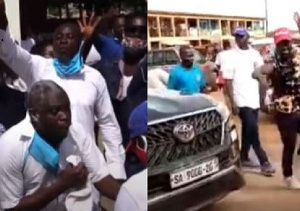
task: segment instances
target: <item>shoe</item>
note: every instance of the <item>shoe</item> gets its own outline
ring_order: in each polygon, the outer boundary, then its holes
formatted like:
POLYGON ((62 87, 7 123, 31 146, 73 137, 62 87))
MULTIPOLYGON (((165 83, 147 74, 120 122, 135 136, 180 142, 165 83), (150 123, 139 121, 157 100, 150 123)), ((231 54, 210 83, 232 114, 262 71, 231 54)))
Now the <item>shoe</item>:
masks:
POLYGON ((297 189, 300 189, 300 184, 297 179, 293 176, 289 177, 284 178, 284 180, 286 184, 289 189, 295 189, 293 190, 297 189))
POLYGON ((241 167, 244 168, 259 168, 260 166, 260 165, 256 163, 251 160, 241 160, 241 167))
POLYGON ((261 167, 261 174, 265 176, 273 176, 273 173, 274 175, 276 171, 274 167, 268 162, 264 163, 261 167))

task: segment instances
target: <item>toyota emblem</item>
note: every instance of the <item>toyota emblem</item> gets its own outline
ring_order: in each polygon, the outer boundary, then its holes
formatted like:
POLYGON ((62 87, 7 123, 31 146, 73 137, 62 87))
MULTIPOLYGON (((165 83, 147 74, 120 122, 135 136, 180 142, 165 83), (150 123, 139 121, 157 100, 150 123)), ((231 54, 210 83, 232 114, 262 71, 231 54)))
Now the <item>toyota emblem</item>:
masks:
POLYGON ((178 123, 174 128, 173 133, 176 138, 181 142, 184 143, 188 143, 193 140, 195 136, 195 132, 194 127, 192 124, 186 123, 178 123))

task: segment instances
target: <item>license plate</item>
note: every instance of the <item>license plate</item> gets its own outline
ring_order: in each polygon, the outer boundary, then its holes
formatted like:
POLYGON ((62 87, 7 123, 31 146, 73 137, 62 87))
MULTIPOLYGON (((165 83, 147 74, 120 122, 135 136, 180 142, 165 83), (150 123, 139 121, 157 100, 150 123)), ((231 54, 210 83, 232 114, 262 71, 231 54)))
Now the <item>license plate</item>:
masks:
POLYGON ((180 186, 184 185, 203 177, 207 176, 216 172, 219 170, 219 163, 218 158, 214 158, 212 159, 204 162, 198 165, 175 173, 171 173, 170 176, 170 180, 171 188, 176 188, 180 186))

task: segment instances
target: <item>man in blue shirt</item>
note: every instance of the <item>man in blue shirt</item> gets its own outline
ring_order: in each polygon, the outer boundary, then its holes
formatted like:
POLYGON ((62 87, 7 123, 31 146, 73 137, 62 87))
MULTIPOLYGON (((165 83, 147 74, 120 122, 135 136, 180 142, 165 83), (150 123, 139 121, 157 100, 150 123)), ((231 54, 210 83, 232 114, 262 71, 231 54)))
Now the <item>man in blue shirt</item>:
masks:
POLYGON ((201 93, 205 90, 206 82, 204 74, 199 65, 194 64, 194 56, 193 49, 188 46, 184 46, 180 48, 180 57, 182 62, 174 67, 171 71, 170 74, 168 84, 168 89, 172 89, 180 91, 187 94, 201 93))

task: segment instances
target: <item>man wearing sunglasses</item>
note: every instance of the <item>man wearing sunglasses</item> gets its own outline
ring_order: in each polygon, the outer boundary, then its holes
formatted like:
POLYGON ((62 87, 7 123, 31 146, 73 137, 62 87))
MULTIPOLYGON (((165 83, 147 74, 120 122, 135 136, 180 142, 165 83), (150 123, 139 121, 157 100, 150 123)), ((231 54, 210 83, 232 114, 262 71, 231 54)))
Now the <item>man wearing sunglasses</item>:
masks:
POLYGON ((275 173, 275 170, 270 163, 266 153, 262 148, 260 143, 258 127, 258 114, 260 106, 259 86, 259 82, 252 77, 253 72, 259 67, 263 65, 263 60, 258 51, 255 50, 248 45, 249 39, 249 34, 245 28, 237 28, 234 33, 237 46, 232 52, 232 59, 230 67, 227 67, 223 72, 223 76, 226 81, 226 93, 228 94, 232 107, 232 111, 234 115, 239 115, 242 123, 242 144, 241 155, 242 165, 245 167, 257 167, 257 165, 250 160, 248 155, 250 147, 252 147, 259 160, 262 175, 271 176, 275 173))
POLYGON ((128 124, 131 139, 126 151, 133 153, 137 156, 144 167, 144 170, 131 177, 128 181, 123 184, 118 195, 115 206, 115 211, 125 211, 129 210, 140 211, 147 211, 147 169, 145 168, 147 165, 147 142, 146 138, 147 128, 147 103, 146 101, 134 109, 130 116, 128 124))

